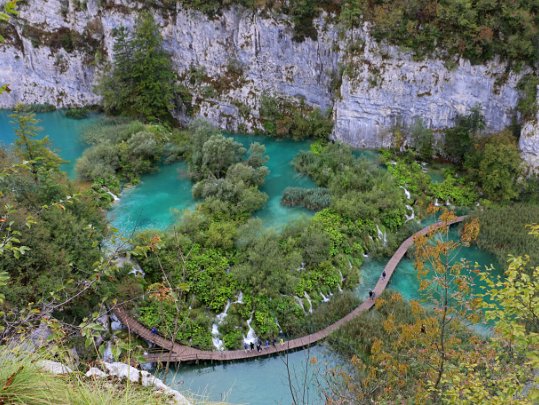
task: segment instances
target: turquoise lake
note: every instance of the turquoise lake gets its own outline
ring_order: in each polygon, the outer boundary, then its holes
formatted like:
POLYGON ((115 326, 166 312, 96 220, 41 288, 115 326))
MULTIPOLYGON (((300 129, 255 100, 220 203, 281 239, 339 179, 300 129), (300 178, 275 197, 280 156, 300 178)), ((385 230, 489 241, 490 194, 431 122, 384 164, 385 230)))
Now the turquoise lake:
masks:
MULTIPOLYGON (((171 370, 166 377, 167 383, 182 391, 189 391, 213 401, 226 401, 237 404, 291 404, 291 398, 287 377, 287 369, 281 357, 219 365, 183 365, 171 370)), ((159 168, 159 172, 142 177, 142 183, 123 192, 120 200, 108 214, 112 224, 126 234, 136 230, 153 228, 164 229, 171 225, 183 209, 192 209, 196 203, 191 196, 191 183, 187 176, 185 163, 181 162, 159 168)), ((289 186, 314 187, 311 180, 296 174, 290 162, 298 152, 309 148, 309 142, 280 141, 261 137, 234 135, 235 139, 247 146, 254 141, 263 143, 270 158, 268 165, 270 171, 263 189, 270 197, 265 207, 256 214, 268 226, 281 227, 289 221, 302 215, 313 215, 308 210, 282 207, 280 201, 283 190, 289 186)), ((54 150, 67 162, 62 168, 74 179, 74 163, 84 150, 85 145, 81 141, 81 134, 99 119, 99 115, 81 120, 68 119, 61 111, 37 114, 44 134, 49 135, 54 150)), ((319 373, 340 363, 340 358, 323 345, 289 354, 288 359, 290 367, 303 377, 303 370, 308 369, 308 404, 324 404, 318 392, 319 383, 315 378, 319 373), (317 358, 316 364, 311 364, 311 358, 317 358)), ((413 262, 406 257, 398 267, 390 283, 390 287, 409 299, 418 299, 418 284, 413 262)), ((365 298, 376 283, 386 261, 367 260, 361 270, 361 281, 356 291, 360 298, 365 298)), ((11 145, 15 136, 7 111, 0 111, 0 144, 11 145)), ((460 256, 485 266, 495 262, 494 257, 476 248, 462 248, 460 256)), ((370 151, 357 151, 358 154, 375 161, 377 153, 370 151)), ((295 385, 302 386, 301 382, 296 380, 295 385)))

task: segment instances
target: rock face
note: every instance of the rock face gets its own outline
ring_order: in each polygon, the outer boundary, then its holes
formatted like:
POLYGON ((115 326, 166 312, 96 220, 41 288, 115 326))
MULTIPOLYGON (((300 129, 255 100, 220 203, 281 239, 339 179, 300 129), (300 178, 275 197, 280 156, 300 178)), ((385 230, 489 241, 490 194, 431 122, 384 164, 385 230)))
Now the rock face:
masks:
MULTIPOLYGON (((500 130, 510 124, 518 98, 516 84, 521 74, 506 73, 504 64, 493 62, 483 66, 474 66, 463 60, 449 70, 441 60, 416 61, 396 48, 377 44, 370 38, 367 26, 360 30, 340 33, 331 16, 323 15, 316 20, 318 40, 293 41, 292 25, 286 17, 233 8, 212 19, 194 11, 179 8, 171 11, 153 10, 179 75, 192 93, 194 114, 232 131, 251 131, 260 127, 258 112, 261 96, 266 94, 304 101, 310 105, 333 110, 335 121, 334 138, 362 148, 388 146, 391 142, 390 130, 396 125, 408 126, 420 117, 428 127, 441 130, 451 125, 458 113, 464 114, 479 104, 486 118, 488 130, 500 130)), ((34 0, 27 6, 21 5, 21 15, 15 22, 7 44, 0 48, 0 82, 10 83, 12 93, 0 95, 0 107, 9 108, 18 102, 33 103, 50 103, 61 107, 100 103, 93 90, 96 80, 106 61, 111 59, 113 42, 112 30, 121 25, 132 27, 140 4, 134 1, 120 0, 108 1, 106 7, 98 6, 98 0, 88 0, 82 10, 77 10, 72 2, 56 0, 34 0)))
MULTIPOLYGON (((538 173, 539 171, 539 112, 538 110, 534 121, 530 121, 525 124, 522 129, 519 141, 519 145, 522 157, 529 167, 531 172, 538 173)), ((538 98, 536 104, 539 105, 539 86, 538 89, 538 98)))

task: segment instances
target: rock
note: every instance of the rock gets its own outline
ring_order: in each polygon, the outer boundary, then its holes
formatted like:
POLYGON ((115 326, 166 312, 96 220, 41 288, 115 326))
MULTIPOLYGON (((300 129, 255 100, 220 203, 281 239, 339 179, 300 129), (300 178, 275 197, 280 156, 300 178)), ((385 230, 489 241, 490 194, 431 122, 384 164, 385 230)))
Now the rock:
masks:
POLYGON ((122 379, 126 378, 133 382, 141 383, 143 386, 152 387, 162 392, 166 395, 171 396, 177 404, 186 405, 190 405, 190 402, 179 392, 169 387, 161 380, 146 371, 140 371, 135 368, 123 363, 117 362, 112 363, 104 363, 104 367, 107 369, 110 376, 114 376, 122 379))
POLYGON ((117 377, 121 379, 128 379, 132 382, 140 382, 140 371, 135 368, 128 365, 124 363, 118 362, 108 363, 110 362, 103 362, 104 366, 107 370, 109 375, 117 377))
MULTIPOLYGON (((539 173, 539 110, 534 120, 529 121, 523 126, 519 140, 519 146, 521 153, 523 159, 529 167, 531 173, 539 173)), ((537 91, 537 99, 536 104, 539 105, 539 85, 537 91)))
POLYGON ((38 363, 39 367, 43 369, 45 371, 54 374, 58 375, 71 373, 74 371, 73 370, 59 362, 48 360, 40 360, 38 363))
POLYGON ((91 367, 86 373, 85 376, 89 378, 91 377, 100 378, 104 378, 108 377, 108 374, 99 369, 95 367, 91 367))
MULTIPOLYGON (((507 71, 507 65, 495 60, 482 65, 473 65, 467 60, 459 60, 451 69, 440 59, 417 61, 409 54, 396 47, 379 44, 371 38, 368 25, 341 35, 332 18, 324 13, 313 21, 319 34, 316 40, 294 41, 290 17, 265 14, 234 6, 211 18, 197 12, 179 7, 170 15, 157 8, 153 10, 177 72, 185 78, 193 66, 202 70, 215 82, 227 84, 210 96, 204 95, 204 84, 190 84, 188 80, 184 81, 192 93, 197 115, 231 131, 253 131, 261 126, 258 111, 262 94, 266 93, 304 101, 309 105, 333 110, 335 121, 333 138, 358 147, 373 148, 391 146, 394 125, 412 125, 417 118, 422 118, 426 126, 439 131, 452 126, 457 114, 466 114, 476 105, 480 105, 489 132, 498 131, 509 125, 518 99, 517 81, 530 70, 525 68, 519 73, 507 71), (345 50, 355 41, 362 44, 361 50, 351 54, 345 50), (231 77, 229 66, 237 66, 240 78, 231 77), (339 65, 347 67, 345 74, 340 73, 339 65)), ((98 104, 100 99, 93 91, 96 79, 105 64, 94 62, 98 53, 106 61, 112 58, 113 41, 112 30, 121 25, 132 28, 142 2, 115 0, 102 7, 97 0, 89 0, 84 11, 77 11, 72 4, 65 11, 65 2, 58 0, 35 0, 28 5, 20 4, 20 15, 15 23, 17 35, 0 48, 0 83, 10 83, 11 93, 0 94, 0 108, 11 108, 18 102, 33 103, 49 103, 59 106, 98 104), (63 30, 86 36, 86 42, 98 48, 69 50, 55 49, 53 44, 39 44, 23 36, 24 24, 40 29, 51 35, 63 30)), ((532 136, 522 146, 527 150, 535 150, 538 140, 532 136)))

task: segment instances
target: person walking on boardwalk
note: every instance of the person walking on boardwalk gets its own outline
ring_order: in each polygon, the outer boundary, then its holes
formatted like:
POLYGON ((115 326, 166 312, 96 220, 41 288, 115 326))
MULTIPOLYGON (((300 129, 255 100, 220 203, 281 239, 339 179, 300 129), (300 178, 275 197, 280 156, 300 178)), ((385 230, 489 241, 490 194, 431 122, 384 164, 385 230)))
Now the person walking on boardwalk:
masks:
POLYGON ((251 341, 250 344, 250 349, 253 350, 254 350, 255 347, 254 342, 251 341))
POLYGON ((249 346, 248 345, 245 341, 244 344, 244 349, 247 354, 248 348, 249 346))
POLYGON ((151 332, 152 334, 157 335, 158 333, 158 331, 156 327, 154 327, 156 326, 152 327, 151 332))
POLYGON ((374 300, 375 296, 375 292, 371 290, 370 292, 369 290, 369 296, 371 300, 374 300))
POLYGON ((265 349, 269 349, 270 344, 268 339, 266 339, 265 344, 265 349))
POLYGON ((284 345, 284 341, 282 337, 281 337, 279 341, 280 345, 283 346, 284 345))
POLYGON ((385 269, 382 273, 382 279, 384 279, 385 281, 386 275, 385 269))

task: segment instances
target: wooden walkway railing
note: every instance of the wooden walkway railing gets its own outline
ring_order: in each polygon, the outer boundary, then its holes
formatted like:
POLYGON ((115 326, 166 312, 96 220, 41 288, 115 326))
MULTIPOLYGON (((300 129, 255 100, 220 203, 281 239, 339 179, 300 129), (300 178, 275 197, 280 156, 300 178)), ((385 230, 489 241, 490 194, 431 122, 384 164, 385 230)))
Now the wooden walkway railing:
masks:
MULTIPOLYGON (((216 361, 220 362, 240 360, 267 356, 307 347, 327 337, 333 332, 356 317, 374 306, 375 300, 368 299, 341 319, 321 330, 312 334, 287 341, 281 344, 264 349, 259 352, 255 350, 211 351, 204 351, 178 344, 153 333, 147 328, 129 315, 122 307, 114 307, 113 312, 129 331, 169 352, 147 354, 145 359, 149 362, 183 362, 216 361)), ((374 289, 375 297, 379 297, 385 290, 395 270, 409 248, 413 245, 415 237, 426 234, 430 231, 444 226, 462 222, 466 217, 462 216, 456 218, 448 223, 439 222, 424 228, 405 240, 400 246, 385 266, 384 270, 386 274, 385 278, 380 277, 374 289)))

